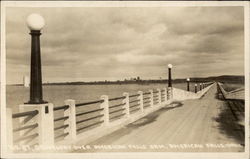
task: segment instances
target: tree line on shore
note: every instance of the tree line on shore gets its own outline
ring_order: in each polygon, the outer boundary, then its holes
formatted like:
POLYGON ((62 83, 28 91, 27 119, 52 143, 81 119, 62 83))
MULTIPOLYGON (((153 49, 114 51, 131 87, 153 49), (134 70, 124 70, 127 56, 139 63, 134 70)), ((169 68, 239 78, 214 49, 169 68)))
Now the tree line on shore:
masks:
MULTIPOLYGON (((146 84, 162 83, 166 83, 169 81, 166 79, 157 79, 147 80, 143 80, 137 77, 138 78, 124 79, 126 80, 108 81, 109 80, 100 81, 82 82, 84 81, 73 82, 69 82, 51 83, 46 83, 43 85, 94 85, 101 84, 99 85, 108 84, 143 84, 148 85, 146 84)), ((239 83, 244 84, 244 76, 239 76, 225 75, 223 76, 217 76, 209 77, 201 78, 203 77, 194 78, 190 78, 190 82, 197 83, 202 83, 214 81, 216 82, 229 83, 239 83)), ((182 83, 186 82, 186 79, 172 79, 173 83, 182 83)))

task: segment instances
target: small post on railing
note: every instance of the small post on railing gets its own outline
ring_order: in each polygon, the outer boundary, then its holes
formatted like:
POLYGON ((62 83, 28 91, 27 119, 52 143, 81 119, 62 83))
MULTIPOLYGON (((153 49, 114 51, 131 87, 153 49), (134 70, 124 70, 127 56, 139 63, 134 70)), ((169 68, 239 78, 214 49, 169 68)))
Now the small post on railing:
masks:
POLYGON ((125 92, 124 91, 123 96, 125 96, 125 97, 122 102, 124 103, 124 105, 126 113, 126 117, 129 118, 130 116, 129 103, 129 93, 125 92))
POLYGON ((160 105, 162 101, 161 98, 161 89, 158 88, 157 90, 158 92, 158 97, 159 103, 160 105))
POLYGON ((6 123, 7 135, 7 139, 6 137, 7 141, 6 148, 7 152, 11 152, 13 147, 13 125, 12 112, 11 108, 7 108, 6 120, 7 124, 6 123))
POLYGON ((108 126, 109 124, 109 99, 107 95, 103 95, 102 94, 101 99, 104 100, 101 104, 101 108, 104 108, 104 126, 108 126))
POLYGON ((172 95, 173 97, 172 84, 172 79, 171 70, 173 66, 171 65, 173 64, 168 64, 168 87, 167 94, 168 100, 172 99, 173 98, 172 95))
POLYGON ((143 106, 143 92, 142 91, 138 91, 139 97, 138 95, 139 105, 140 110, 143 114, 144 111, 143 106))
POLYGON ((149 90, 150 94, 149 96, 150 98, 150 107, 153 108, 153 90, 149 90))
POLYGON ((75 100, 70 99, 66 99, 68 100, 65 100, 65 105, 67 105, 70 107, 64 111, 64 116, 68 116, 69 117, 68 120, 64 120, 64 125, 69 125, 68 127, 64 129, 65 134, 66 133, 68 133, 70 134, 66 136, 65 139, 71 139, 75 140, 76 138, 76 115, 75 104, 75 100))
POLYGON ((202 89, 202 84, 200 82, 200 92, 202 89))
POLYGON ((195 84, 195 93, 197 93, 197 84, 195 84))
POLYGON ((186 79, 187 83, 187 91, 190 91, 190 78, 188 78, 186 79))

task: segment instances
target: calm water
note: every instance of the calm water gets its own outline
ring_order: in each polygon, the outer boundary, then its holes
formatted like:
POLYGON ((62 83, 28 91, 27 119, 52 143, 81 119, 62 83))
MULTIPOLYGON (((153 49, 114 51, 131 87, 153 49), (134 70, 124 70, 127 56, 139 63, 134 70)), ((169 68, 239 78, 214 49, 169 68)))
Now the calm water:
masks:
MULTIPOLYGON (((151 89, 155 89, 159 88, 162 89, 168 85, 166 84, 150 84, 146 85, 132 84, 123 84, 121 85, 117 84, 112 85, 63 85, 43 86, 43 90, 44 100, 45 100, 54 104, 54 106, 59 106, 64 105, 64 101, 67 99, 72 99, 76 100, 76 103, 91 101, 100 99, 101 95, 107 95, 111 98, 115 97, 122 96, 123 92, 127 92, 131 95, 132 94, 136 94, 138 90, 145 92, 151 89)), ((18 112, 18 108, 19 104, 23 104, 29 100, 29 89, 22 86, 7 86, 6 92, 7 98, 7 107, 12 108, 13 113, 18 112)), ((80 123, 76 124, 77 128, 82 130, 77 131, 78 134, 89 130, 99 126, 97 125, 89 127, 91 124, 102 121, 102 118, 95 118, 95 119, 80 123)), ((80 107, 76 107, 76 113, 80 113, 101 108, 98 102, 97 104, 80 107)), ((103 112, 98 112, 86 114, 81 116, 76 116, 76 121, 85 120, 103 114, 103 112)), ((60 110, 58 111, 54 111, 54 119, 64 116, 64 110, 60 110)), ((173 84, 173 87, 181 89, 186 90, 186 83, 179 83, 177 84, 173 84)), ((111 122, 118 119, 111 119, 114 117, 123 113, 124 112, 120 111, 109 115, 111 122)), ((55 136, 59 136, 64 133, 64 129, 59 129, 55 131, 55 136)), ((54 127, 59 127, 65 124, 64 121, 56 121, 54 127)), ((13 121, 14 124, 14 128, 20 127, 20 121, 17 119, 13 121)), ((121 103, 122 100, 109 102, 110 106, 121 103)), ((194 92, 194 83, 190 83, 190 90, 194 92)), ((116 108, 111 108, 110 111, 115 111, 122 108, 118 107, 116 108)), ((19 137, 20 133, 16 133, 14 136, 15 139, 19 137)), ((59 138, 56 138, 56 141, 63 140, 63 136, 59 138)), ((131 110, 137 107, 135 107, 129 109, 131 110)), ((28 132, 33 134, 33 131, 28 132)), ((134 98, 130 100, 135 100, 134 98)))
MULTIPOLYGON (((89 101, 101 99, 100 98, 101 95, 108 95, 110 98, 115 97, 122 96, 123 92, 127 92, 134 95, 138 91, 147 91, 150 89, 155 89, 159 88, 161 89, 167 86, 167 84, 150 84, 146 85, 132 84, 123 84, 121 85, 117 84, 112 85, 57 85, 43 86, 43 92, 44 100, 48 101, 52 103, 56 106, 64 105, 64 100, 68 99, 72 99, 76 100, 76 103, 89 101)), ((29 100, 29 89, 22 86, 7 86, 6 90, 7 94, 7 107, 11 107, 14 113, 16 112, 19 104, 23 104, 29 100)), ((186 90, 186 83, 179 83, 177 84, 173 84, 173 88, 174 87, 186 90)), ((190 86, 191 92, 195 88, 191 82, 190 86)))

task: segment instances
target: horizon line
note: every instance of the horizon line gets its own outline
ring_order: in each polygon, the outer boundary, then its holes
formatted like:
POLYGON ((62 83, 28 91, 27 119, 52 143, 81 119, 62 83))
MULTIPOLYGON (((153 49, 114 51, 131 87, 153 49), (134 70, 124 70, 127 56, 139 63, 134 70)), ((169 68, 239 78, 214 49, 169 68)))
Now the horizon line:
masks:
MULTIPOLYGON (((126 79, 120 80, 119 79, 113 80, 98 80, 94 81, 96 80, 88 81, 63 81, 47 82, 42 82, 42 84, 50 84, 69 83, 73 83, 82 82, 87 83, 104 82, 124 82, 125 80, 129 81, 133 81, 134 80, 138 77, 139 77, 138 75, 137 77, 133 77, 133 79, 131 79, 132 77, 128 79, 124 78, 126 79)), ((202 78, 200 79, 209 78, 215 77, 228 76, 240 76, 244 77, 246 75, 217 75, 219 76, 214 76, 198 77, 187 77, 191 79, 198 78, 202 78)), ((140 79, 138 80, 145 81, 159 81, 168 80, 167 78, 163 78, 161 79, 157 78, 157 79, 155 78, 153 79, 140 79)), ((23 82, 21 83, 14 83, 8 84, 6 81, 6 85, 18 85, 23 84, 23 82)), ((172 78, 172 80, 184 80, 188 78, 186 78, 172 78)))

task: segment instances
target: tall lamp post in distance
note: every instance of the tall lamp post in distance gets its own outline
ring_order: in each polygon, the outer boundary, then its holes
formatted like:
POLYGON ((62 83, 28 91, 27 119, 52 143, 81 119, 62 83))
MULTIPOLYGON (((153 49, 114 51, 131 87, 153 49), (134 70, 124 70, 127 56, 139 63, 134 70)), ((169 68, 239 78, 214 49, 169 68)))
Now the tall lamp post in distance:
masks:
POLYGON ((197 84, 195 84, 195 93, 197 93, 197 84))
POLYGON ((30 99, 27 104, 42 104, 47 103, 47 102, 43 100, 42 81, 41 59, 40 46, 40 39, 41 31, 45 24, 44 18, 38 14, 33 14, 35 13, 31 14, 27 17, 27 25, 30 30, 31 40, 31 53, 30 80, 30 99))
POLYGON ((171 70, 173 66, 171 65, 173 64, 168 64, 168 87, 172 87, 172 81, 171 70))
POLYGON ((190 78, 188 78, 186 79, 187 83, 187 91, 190 91, 190 87, 189 86, 190 82, 190 78))
POLYGON ((170 98, 171 100, 173 95, 172 88, 172 79, 171 70, 173 66, 171 65, 173 64, 168 64, 168 84, 167 95, 168 93, 167 97, 168 101, 170 98))

